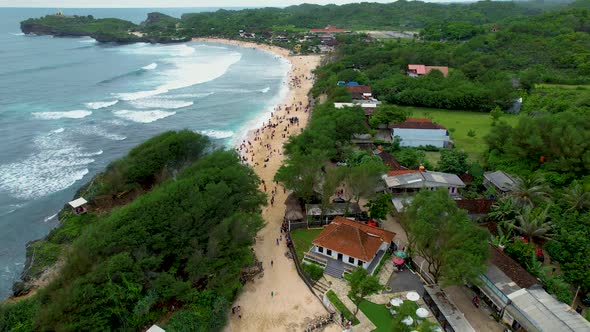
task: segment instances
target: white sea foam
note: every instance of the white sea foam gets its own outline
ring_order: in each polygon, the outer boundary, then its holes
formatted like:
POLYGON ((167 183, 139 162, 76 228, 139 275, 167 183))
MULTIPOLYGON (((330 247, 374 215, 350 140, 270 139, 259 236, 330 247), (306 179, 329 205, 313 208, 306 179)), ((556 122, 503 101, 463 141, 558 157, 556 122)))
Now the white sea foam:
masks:
POLYGON ((194 102, 190 101, 176 100, 168 98, 144 98, 136 100, 130 102, 131 105, 138 109, 156 109, 160 108, 167 109, 177 109, 186 107, 190 106, 194 104, 194 102))
POLYGON ((217 139, 221 139, 233 137, 235 133, 233 131, 213 130, 202 130, 197 132, 207 136, 217 139))
POLYGON ((11 35, 16 36, 24 36, 25 34, 21 32, 19 33, 10 33, 11 35))
POLYGON ((142 68, 142 69, 147 70, 152 70, 157 68, 158 66, 158 64, 156 63, 152 63, 143 67, 142 68))
POLYGON ((158 88, 157 89, 142 91, 126 93, 118 93, 113 95, 117 97, 118 98, 126 101, 130 101, 149 97, 154 96, 168 92, 168 89, 158 88))
POLYGON ((157 71, 152 77, 153 81, 166 82, 156 87, 149 90, 132 92, 116 93, 112 94, 119 99, 130 101, 154 96, 164 94, 172 90, 180 89, 211 81, 224 75, 232 65, 240 61, 242 56, 239 52, 224 52, 214 56, 208 55, 207 56, 195 54, 195 48, 185 44, 173 45, 163 45, 136 44, 124 47, 118 49, 122 52, 136 54, 160 55, 165 57, 158 61, 166 64, 166 69, 157 71))
POLYGON ((60 128, 58 129, 50 131, 53 133, 61 133, 65 131, 65 129, 63 128, 60 128))
POLYGON ((87 166, 95 161, 92 157, 97 155, 103 151, 90 153, 84 152, 82 147, 75 142, 68 139, 70 135, 56 135, 54 132, 38 136, 34 139, 35 151, 22 160, 7 164, 0 165, 0 191, 8 192, 11 196, 21 199, 31 199, 45 196, 52 193, 60 191, 69 187, 82 178, 89 172, 87 166))
POLYGON ((144 111, 119 110, 113 112, 115 116, 128 120, 135 122, 142 123, 149 123, 177 114, 173 111, 170 112, 158 110, 144 111))
POLYGON ((79 41, 81 43, 96 43, 97 41, 95 39, 91 38, 85 38, 79 41))
POLYGON ((0 209, 0 216, 8 215, 8 214, 12 213, 18 209, 25 205, 26 204, 9 204, 9 205, 2 207, 7 209, 0 209))
POLYGON ((127 54, 144 55, 152 55, 175 56, 187 56, 193 54, 195 51, 195 49, 185 44, 171 44, 167 45, 155 44, 141 43, 137 43, 132 45, 128 45, 114 49, 115 51, 122 52, 127 54))
POLYGON ((74 119, 79 119, 84 118, 92 114, 92 111, 82 110, 73 110, 75 111, 57 112, 38 112, 32 113, 33 117, 40 119, 47 120, 53 120, 65 118, 74 119))
MULTIPOLYGON (((83 125, 81 126, 76 126, 73 130, 77 133, 82 135, 91 136, 97 136, 106 138, 111 140, 118 141, 124 140, 128 137, 121 135, 117 134, 108 132, 105 128, 94 125, 83 125)), ((101 152, 102 154, 102 149, 101 152)))
POLYGON ((166 60, 173 64, 175 68, 166 70, 161 73, 161 76, 168 82, 160 87, 162 89, 171 90, 184 88, 213 80, 222 76, 229 70, 230 66, 240 61, 242 56, 240 53, 234 52, 218 56, 197 58, 191 57, 180 57, 166 60))
POLYGON ((92 102, 88 102, 84 104, 88 107, 88 108, 96 110, 112 106, 118 103, 118 100, 113 100, 115 101, 110 101, 92 102))
POLYGON ((208 92, 206 93, 202 93, 186 94, 170 95, 160 96, 160 98, 165 99, 169 99, 188 98, 193 98, 198 99, 207 97, 211 95, 215 94, 215 92, 208 92))
POLYGON ((45 222, 45 223, 55 218, 58 214, 59 213, 56 213, 52 215, 45 218, 44 218, 43 222, 45 222))
POLYGON ((271 87, 267 87, 265 88, 260 90, 260 92, 265 93, 269 92, 270 88, 271 87))

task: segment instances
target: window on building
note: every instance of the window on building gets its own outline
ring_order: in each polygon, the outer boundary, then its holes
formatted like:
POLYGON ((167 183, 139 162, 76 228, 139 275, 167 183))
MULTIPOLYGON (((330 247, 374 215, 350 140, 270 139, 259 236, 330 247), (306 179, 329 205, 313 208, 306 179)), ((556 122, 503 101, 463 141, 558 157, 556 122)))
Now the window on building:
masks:
POLYGON ((360 260, 358 260, 358 266, 362 266, 364 262, 360 260))
POLYGON ((348 260, 349 263, 354 264, 354 258, 353 257, 349 257, 348 260))
POLYGON ((323 253, 324 252, 324 248, 320 246, 318 246, 318 252, 323 253))
POLYGON ((327 255, 332 256, 332 250, 328 249, 327 249, 326 253, 327 255))

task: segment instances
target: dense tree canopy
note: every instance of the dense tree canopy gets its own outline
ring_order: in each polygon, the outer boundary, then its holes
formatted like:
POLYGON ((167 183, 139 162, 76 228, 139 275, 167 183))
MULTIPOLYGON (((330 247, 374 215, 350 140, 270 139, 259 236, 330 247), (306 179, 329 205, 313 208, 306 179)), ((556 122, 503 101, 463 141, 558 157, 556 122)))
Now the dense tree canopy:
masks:
MULTIPOLYGON (((188 321, 195 331, 214 331, 223 328, 229 306, 241 285, 240 274, 243 267, 253 264, 254 256, 250 249, 255 234, 263 223, 259 214, 261 205, 265 203, 265 196, 258 189, 259 181, 251 169, 241 164, 237 155, 230 151, 216 151, 200 159, 182 171, 173 179, 166 181, 130 204, 115 210, 87 228, 73 244, 61 275, 26 304, 19 307, 3 307, 0 313, 3 317, 11 317, 29 309, 26 324, 36 330, 80 331, 85 330, 139 330, 157 320, 173 306, 177 309, 170 318, 168 331, 186 330, 188 321)), ((148 151, 166 141, 165 135, 159 140, 150 140, 141 150, 148 151)), ((129 157, 134 157, 138 150, 133 150, 129 157)), ((189 149, 180 154, 194 152, 189 149)))
POLYGON ((423 190, 418 193, 402 215, 401 222, 408 236, 408 240, 413 250, 428 262, 428 270, 436 282, 441 282, 446 285, 461 284, 466 281, 471 282, 476 282, 478 276, 486 270, 486 261, 489 254, 488 240, 489 236, 488 232, 470 221, 465 211, 458 208, 456 204, 446 190, 429 191, 423 190))

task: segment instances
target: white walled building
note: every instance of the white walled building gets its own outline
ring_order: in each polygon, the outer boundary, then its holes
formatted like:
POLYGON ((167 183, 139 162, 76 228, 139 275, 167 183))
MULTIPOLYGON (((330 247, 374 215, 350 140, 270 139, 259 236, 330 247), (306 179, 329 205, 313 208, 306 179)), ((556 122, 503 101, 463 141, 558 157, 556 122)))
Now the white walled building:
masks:
POLYGON ((408 118, 405 122, 392 125, 392 132, 391 134, 393 141, 401 140, 400 146, 415 147, 431 145, 440 148, 451 147, 453 143, 450 139, 450 135, 446 128, 438 124, 434 123, 429 119, 408 118))
MULTIPOLYGON (((395 235, 395 233, 367 225, 363 223, 349 220, 343 217, 336 217, 320 234, 313 242, 312 253, 329 259, 327 266, 337 266, 344 267, 343 263, 347 266, 353 268, 361 266, 372 274, 385 252, 389 249, 395 235)), ((340 278, 344 268, 342 268, 339 276, 340 278)))

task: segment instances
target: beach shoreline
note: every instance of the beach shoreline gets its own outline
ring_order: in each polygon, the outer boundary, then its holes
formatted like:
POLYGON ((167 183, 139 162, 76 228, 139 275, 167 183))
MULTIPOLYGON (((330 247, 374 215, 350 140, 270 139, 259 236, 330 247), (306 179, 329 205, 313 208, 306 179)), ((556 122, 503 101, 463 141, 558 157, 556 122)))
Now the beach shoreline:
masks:
MULTIPOLYGON (((286 235, 281 230, 285 207, 284 203, 289 193, 279 184, 274 182, 274 175, 284 161, 283 145, 291 136, 299 134, 307 125, 311 110, 309 94, 314 82, 313 71, 320 63, 321 57, 317 55, 306 56, 290 55, 288 50, 274 46, 242 41, 212 38, 198 38, 193 41, 231 45, 262 50, 283 57, 292 64, 286 80, 289 90, 285 97, 276 107, 261 127, 250 130, 247 136, 235 147, 241 156, 243 162, 249 164, 262 181, 260 189, 268 194, 268 206, 263 208, 262 214, 266 225, 257 233, 254 249, 256 256, 263 264, 264 273, 261 277, 247 283, 232 306, 241 308, 239 313, 229 313, 229 319, 224 331, 287 331, 304 330, 313 319, 328 313, 318 298, 312 293, 299 276, 291 259, 287 256, 286 235)), ((326 326, 325 331, 341 331, 336 325, 326 326)))

